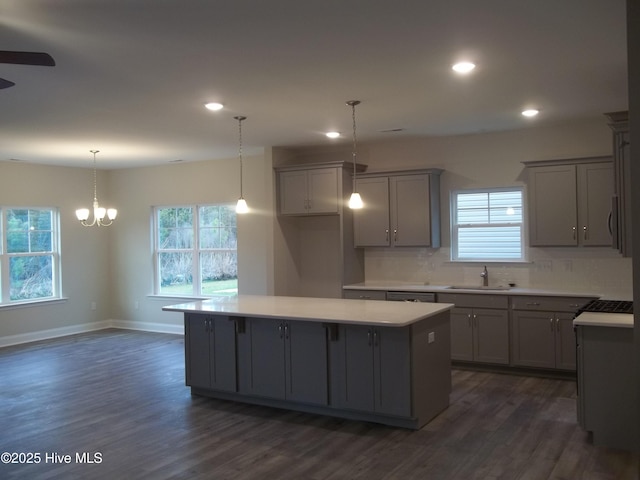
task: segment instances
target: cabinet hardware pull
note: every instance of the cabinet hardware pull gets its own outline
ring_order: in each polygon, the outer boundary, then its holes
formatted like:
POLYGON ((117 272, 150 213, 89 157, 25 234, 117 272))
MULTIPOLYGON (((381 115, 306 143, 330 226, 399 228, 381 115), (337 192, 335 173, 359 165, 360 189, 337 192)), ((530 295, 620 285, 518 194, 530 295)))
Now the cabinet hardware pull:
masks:
POLYGON ((573 226, 572 228, 573 236, 573 240, 576 240, 576 230, 577 232, 576 226, 573 226))
POLYGON ((289 339, 289 327, 288 323, 285 323, 284 325, 285 339, 289 339))
POLYGON ((560 329, 559 318, 556 318, 556 331, 559 332, 560 332, 560 329))
POLYGON ((385 229, 386 241, 389 242, 389 230, 387 229, 385 229))
POLYGON ((397 240, 397 229, 394 229, 394 242, 398 241, 397 240))
POLYGON ((374 345, 375 346, 377 347, 378 345, 378 335, 377 330, 374 329, 373 333, 374 345))
POLYGON ((278 325, 279 337, 282 338, 283 338, 283 327, 282 323, 278 325))
POLYGON ((372 342, 371 343, 371 338, 372 334, 370 328, 367 332, 367 338, 368 346, 371 346, 372 342))
POLYGON ((555 331, 554 330, 554 324, 553 326, 554 319, 552 318, 550 318, 550 324, 551 332, 555 331))
POLYGON ((210 320, 206 319, 204 321, 205 332, 209 332, 209 321, 210 320))
POLYGON ((473 322, 476 327, 478 326, 477 315, 475 314, 473 314, 473 322))
POLYGON ((470 314, 468 314, 468 327, 471 328, 472 324, 472 315, 470 314))
POLYGON ((541 304, 538 302, 530 302, 525 304, 527 305, 525 306, 538 306, 541 304))
POLYGON ((588 237, 587 232, 587 227, 585 224, 583 227, 583 239, 586 240, 587 240, 588 237))

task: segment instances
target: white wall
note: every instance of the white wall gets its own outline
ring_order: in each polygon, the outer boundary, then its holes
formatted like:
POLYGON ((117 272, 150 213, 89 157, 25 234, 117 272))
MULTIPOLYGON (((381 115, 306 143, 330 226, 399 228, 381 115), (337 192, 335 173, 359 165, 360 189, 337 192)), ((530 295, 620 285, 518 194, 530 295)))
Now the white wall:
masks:
MULTIPOLYGON (((161 311, 163 305, 178 303, 182 300, 151 298, 153 282, 150 223, 152 206, 200 203, 235 203, 239 195, 239 170, 238 159, 230 159, 98 172, 98 198, 101 204, 118 208, 119 215, 113 226, 102 228, 81 226, 75 218, 75 208, 90 206, 93 198, 92 169, 47 166, 0 161, 0 206, 58 206, 61 212, 62 279, 63 293, 67 300, 59 303, 0 310, 0 346, 105 327, 110 325, 176 332, 182 332, 182 315, 161 311), (96 310, 91 310, 91 302, 96 302, 96 310)), ((274 181, 270 151, 263 156, 249 157, 244 160, 244 195, 253 213, 238 218, 239 289, 242 294, 273 294, 274 181)))
MULTIPOLYGON (((161 311, 162 306, 181 302, 181 300, 153 297, 153 266, 151 253, 150 216, 152 206, 206 203, 235 203, 239 195, 239 160, 235 159, 217 160, 141 168, 117 170, 110 173, 112 195, 120 210, 117 228, 112 227, 110 259, 113 271, 111 316, 119 325, 137 328, 177 331, 182 331, 182 314, 161 311)), ((268 294, 273 292, 273 177, 270 154, 262 156, 244 158, 244 196, 252 210, 250 214, 238 217, 238 258, 239 292, 245 294, 268 294)))
MULTIPOLYGON (((102 327, 110 312, 110 304, 109 233, 108 229, 82 227, 75 218, 75 209, 82 207, 91 207, 93 199, 93 170, 82 168, 54 167, 13 162, 0 162, 0 206, 52 206, 59 207, 61 218, 62 295, 68 299, 60 303, 7 309, 0 309, 0 345, 4 345, 102 327), (96 310, 91 310, 91 302, 96 302, 96 310)), ((107 174, 98 171, 98 198, 103 205, 110 205, 114 203, 108 194, 107 174)))
MULTIPOLYGON (((367 281, 429 282, 433 284, 479 284, 482 265, 450 262, 450 222, 449 195, 452 190, 487 187, 518 186, 525 185, 524 161, 606 156, 612 156, 612 134, 603 116, 592 121, 576 122, 540 127, 533 126, 523 130, 448 137, 400 137, 383 142, 359 144, 358 162, 368 165, 367 171, 396 170, 422 168, 442 168, 441 191, 442 249, 369 248, 365 250, 365 277, 367 281)), ((529 264, 490 264, 489 271, 492 282, 514 281, 522 287, 545 288, 607 295, 615 298, 632 298, 632 268, 630 259, 624 259, 610 248, 528 248, 529 264)), ((340 157, 349 158, 344 146, 299 150, 297 157, 307 162, 332 161, 340 157)))

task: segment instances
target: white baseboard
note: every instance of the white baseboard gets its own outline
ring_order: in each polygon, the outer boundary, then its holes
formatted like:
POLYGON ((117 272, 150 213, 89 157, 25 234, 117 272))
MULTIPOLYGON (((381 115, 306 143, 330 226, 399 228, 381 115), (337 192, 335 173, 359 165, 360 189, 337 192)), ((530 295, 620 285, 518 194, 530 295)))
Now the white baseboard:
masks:
POLYGON ((118 320, 112 320, 103 321, 37 331, 21 334, 0 337, 0 348, 15 345, 50 339, 60 337, 82 333, 110 328, 144 331, 184 335, 184 324, 179 324, 175 325, 167 324, 118 320))
POLYGON ((21 334, 0 337, 0 347, 4 347, 14 345, 49 339, 59 337, 109 328, 111 327, 111 321, 103 321, 101 322, 95 322, 43 330, 21 334))
POLYGON ((109 325, 113 328, 154 332, 184 335, 184 323, 177 324, 153 323, 147 322, 142 322, 119 320, 112 319, 109 325))

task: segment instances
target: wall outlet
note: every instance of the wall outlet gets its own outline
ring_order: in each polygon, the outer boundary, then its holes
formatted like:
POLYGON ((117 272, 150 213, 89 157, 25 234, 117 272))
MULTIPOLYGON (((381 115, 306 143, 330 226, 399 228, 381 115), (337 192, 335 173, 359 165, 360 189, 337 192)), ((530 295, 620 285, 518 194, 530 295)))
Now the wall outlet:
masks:
POLYGON ((435 332, 429 332, 428 335, 428 343, 430 344, 435 342, 435 332))

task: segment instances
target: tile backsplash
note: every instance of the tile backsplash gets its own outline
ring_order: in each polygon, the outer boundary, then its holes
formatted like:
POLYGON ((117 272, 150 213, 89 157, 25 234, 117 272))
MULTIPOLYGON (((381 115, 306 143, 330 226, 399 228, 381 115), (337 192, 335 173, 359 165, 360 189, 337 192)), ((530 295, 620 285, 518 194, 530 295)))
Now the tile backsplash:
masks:
MULTIPOLYGON (((632 276, 632 262, 630 258, 624 258, 610 248, 529 248, 528 262, 516 263, 486 262, 490 285, 506 285, 513 282, 518 287, 595 294, 615 298, 631 299, 633 295, 632 276)), ((424 248, 373 248, 365 250, 365 281, 376 281, 426 283, 433 285, 481 285, 482 279, 480 275, 485 263, 451 262, 449 248, 432 249, 424 248)))

